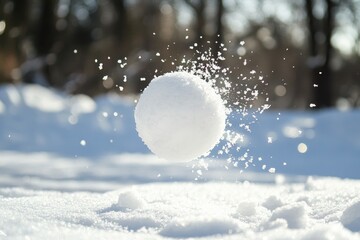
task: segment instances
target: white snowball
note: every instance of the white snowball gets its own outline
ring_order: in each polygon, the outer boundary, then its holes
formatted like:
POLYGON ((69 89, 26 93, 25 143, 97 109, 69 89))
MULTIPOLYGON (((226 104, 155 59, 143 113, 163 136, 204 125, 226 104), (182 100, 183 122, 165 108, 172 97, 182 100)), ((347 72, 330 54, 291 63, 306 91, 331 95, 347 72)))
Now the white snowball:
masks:
POLYGON ((136 128, 141 138, 151 151, 159 157, 175 161, 189 161, 205 155, 218 143, 224 131, 226 119, 225 107, 221 98, 215 91, 210 84, 206 82, 199 77, 186 72, 173 72, 154 78, 142 94, 135 109, 135 116, 136 128))

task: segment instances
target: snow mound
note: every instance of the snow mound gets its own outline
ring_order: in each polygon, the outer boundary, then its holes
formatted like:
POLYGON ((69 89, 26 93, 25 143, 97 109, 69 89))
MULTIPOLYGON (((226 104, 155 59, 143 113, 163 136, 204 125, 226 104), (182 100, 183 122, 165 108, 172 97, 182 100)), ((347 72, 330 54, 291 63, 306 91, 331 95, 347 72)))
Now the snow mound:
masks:
MULTIPOLYGON (((133 99, 123 97, 112 92, 92 99, 83 95, 71 96, 53 89, 36 86, 30 84, 16 85, 5 84, 0 86, 0 140, 1 162, 5 161, 4 151, 11 151, 24 154, 43 152, 50 153, 57 156, 77 158, 85 157, 97 161, 107 155, 129 153, 150 153, 149 149, 143 143, 136 130, 133 99), (38 103, 34 100, 37 94, 42 102, 38 103)), ((233 149, 228 153, 235 158, 242 159, 246 155, 249 159, 239 163, 238 167, 243 170, 247 167, 246 173, 252 170, 259 171, 274 168, 276 173, 301 175, 334 176, 344 178, 360 179, 359 170, 360 140, 354 129, 358 129, 358 124, 360 120, 360 109, 355 109, 348 111, 339 111, 335 109, 322 110, 324 111, 308 112, 285 111, 280 113, 268 111, 264 112, 255 124, 251 125, 251 132, 247 132, 237 124, 227 127, 232 131, 239 133, 244 141, 236 139, 231 142, 240 151, 233 149), (307 150, 304 154, 298 151, 299 145, 307 145, 307 150), (272 143, 268 143, 268 137, 272 138, 272 143)), ((228 154, 218 155, 228 143, 228 139, 224 137, 218 145, 212 149, 210 156, 222 159, 227 158, 228 154)), ((228 120, 243 119, 243 114, 233 111, 227 116, 228 120)), ((162 170, 161 175, 179 175, 176 171, 166 173, 162 170)), ((320 188, 309 181, 306 188, 320 188)), ((203 178, 208 173, 203 171, 203 178)), ((124 174, 131 178, 131 173, 124 174)), ((173 133, 168 140, 173 138, 173 133)), ((175 151, 181 151, 180 147, 175 151)), ((33 161, 29 161, 30 167, 33 161)))
POLYGON ((329 224, 321 224, 316 226, 308 231, 301 239, 304 240, 316 240, 314 239, 331 240, 335 239, 338 240, 358 240, 360 236, 356 236, 339 224, 336 224, 333 223, 329 224))
MULTIPOLYGON (((299 183, 289 183, 282 185, 253 183, 250 187, 243 183, 210 182, 201 184, 172 182, 118 186, 119 190, 107 192, 71 191, 56 190, 48 191, 31 190, 22 188, 0 188, 0 239, 5 236, 9 239, 50 239, 55 236, 59 239, 150 239, 163 240, 171 238, 194 239, 202 238, 207 240, 262 239, 301 239, 305 240, 320 239, 360 240, 360 234, 343 226, 339 216, 347 216, 349 211, 359 212, 357 207, 350 208, 348 202, 359 202, 360 181, 323 178, 315 181, 324 187, 322 191, 305 189, 305 180, 299 183), (272 196, 280 196, 284 205, 271 212, 260 204, 272 196), (115 202, 118 197, 121 206, 137 208, 129 211, 119 208, 115 202), (139 208, 140 204, 135 202, 145 200, 146 206, 139 208), (307 197, 309 205, 298 200, 307 197), (245 211, 246 206, 251 211, 245 211)), ((64 186, 70 187, 81 183, 88 172, 82 172, 68 181, 58 176, 53 179, 39 175, 23 175, 26 182, 37 181, 40 187, 46 182, 53 184, 57 181, 64 186)), ((98 177, 91 178, 90 185, 105 184, 113 186, 108 175, 103 183, 98 177)), ((115 169, 120 169, 115 165, 104 162, 103 165, 109 164, 112 168, 101 173, 110 173, 115 169)), ((21 170, 14 174, 13 182, 19 182, 21 170)), ((48 164, 53 164, 54 159, 49 158, 48 164)), ((0 182, 4 175, 0 173, 0 182)), ((45 168, 37 168, 43 172, 45 168)))
POLYGON ((308 214, 308 206, 303 202, 300 202, 289 205, 286 205, 282 207, 275 209, 272 215, 270 220, 282 219, 286 220, 288 227, 292 229, 304 228, 308 225, 309 221, 308 214))
POLYGON ((151 151, 161 158, 178 161, 189 161, 205 155, 218 143, 224 131, 226 118, 225 107, 221 98, 210 85, 199 77, 186 72, 172 72, 153 79, 149 85, 142 94, 135 109, 135 116, 136 128, 140 136, 151 151))
POLYGON ((58 93, 54 91, 50 91, 38 85, 30 85, 23 89, 23 91, 24 99, 27 105, 29 106, 37 109, 44 112, 59 112, 66 108, 66 104, 64 100, 64 97, 62 96, 58 93))
POLYGON ((241 202, 237 210, 237 214, 240 216, 245 217, 249 217, 255 215, 257 211, 256 208, 256 204, 253 202, 241 202))
POLYGON ((126 191, 121 193, 120 192, 117 204, 117 207, 128 210, 133 210, 141 208, 145 205, 145 202, 140 196, 137 192, 133 191, 126 191))
POLYGON ((196 219, 170 222, 159 234, 166 237, 179 238, 188 238, 203 237, 215 235, 222 235, 226 234, 239 233, 240 229, 239 225, 232 219, 222 219, 215 218, 211 219, 196 219))
POLYGON ((285 204, 283 204, 281 199, 277 196, 271 195, 273 196, 268 197, 262 205, 264 207, 272 211, 279 207, 283 206, 285 204))
POLYGON ((344 226, 350 230, 354 232, 359 232, 360 230, 360 200, 356 202, 355 202, 344 211, 342 216, 341 217, 341 221, 344 226))
POLYGON ((96 109, 96 104, 93 100, 93 99, 86 95, 79 94, 79 95, 72 96, 70 99, 70 104, 71 108, 70 110, 73 115, 77 115, 81 114, 90 113, 94 112, 96 109))
POLYGON ((32 84, 25 85, 1 85, 0 90, 0 121, 2 126, 0 130, 0 150, 23 152, 51 152, 59 155, 77 157, 83 156, 92 157, 113 153, 130 152, 134 153, 149 152, 138 137, 135 128, 135 123, 133 118, 134 104, 127 99, 111 92, 93 99, 85 95, 77 95, 71 96, 55 90, 32 84))

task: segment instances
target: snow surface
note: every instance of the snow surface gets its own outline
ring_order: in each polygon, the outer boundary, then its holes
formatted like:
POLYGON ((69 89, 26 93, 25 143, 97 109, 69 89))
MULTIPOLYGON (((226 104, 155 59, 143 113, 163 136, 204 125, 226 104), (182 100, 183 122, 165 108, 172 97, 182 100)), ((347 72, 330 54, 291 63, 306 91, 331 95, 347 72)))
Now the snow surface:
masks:
POLYGON ((196 159, 209 153, 219 141, 224 132, 226 120, 225 106, 219 94, 217 94, 210 84, 206 82, 197 76, 187 72, 171 72, 155 78, 150 83, 142 93, 135 109, 135 116, 136 128, 140 136, 152 152, 158 156, 168 160, 179 161, 190 161, 196 159))
MULTIPOLYGON (((111 94, 93 100, 85 96, 69 96, 34 85, 8 86, 0 87, 0 239, 153 239, 351 239, 360 239, 360 141, 359 134, 360 110, 341 112, 334 109, 316 112, 264 112, 251 127, 251 132, 244 132, 235 125, 231 129, 245 135, 240 147, 254 156, 254 160, 246 170, 243 166, 234 167, 225 159, 208 158, 186 163, 176 163, 158 158, 150 153, 137 135, 133 116, 134 104, 130 101, 111 94)), ((213 156, 220 149, 214 149, 213 156)), ((244 154, 240 151, 231 154, 244 154)))
POLYGON ((308 189, 308 183, 284 184, 275 184, 212 182, 199 184, 186 182, 155 183, 127 186, 114 191, 100 193, 76 191, 72 192, 44 191, 19 188, 1 188, 0 193, 0 223, 2 235, 12 239, 28 236, 32 239, 49 239, 52 235, 62 239, 114 239, 157 239, 206 237, 206 239, 352 239, 360 239, 360 226, 359 221, 360 213, 358 208, 360 187, 359 181, 324 178, 311 181, 311 190, 308 189), (264 203, 280 196, 283 203, 275 209, 268 209, 264 203))

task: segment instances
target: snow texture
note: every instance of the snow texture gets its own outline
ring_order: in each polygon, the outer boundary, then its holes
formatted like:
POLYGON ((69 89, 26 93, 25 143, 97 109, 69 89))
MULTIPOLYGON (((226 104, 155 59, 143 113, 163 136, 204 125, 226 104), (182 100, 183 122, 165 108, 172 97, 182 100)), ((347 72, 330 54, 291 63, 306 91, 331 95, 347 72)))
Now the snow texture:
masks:
POLYGON ((205 155, 218 143, 224 131, 226 118, 225 109, 222 99, 209 84, 197 76, 186 72, 173 72, 154 78, 141 95, 135 110, 135 116, 136 128, 140 136, 152 152, 158 156, 167 160, 182 161, 189 161, 205 155))
POLYGON ((306 190, 306 182, 288 183, 280 186, 256 183, 236 183, 212 182, 200 184, 192 183, 155 183, 125 187, 119 190, 101 193, 74 191, 76 192, 43 191, 18 188, 0 188, 0 218, 1 234, 11 239, 20 239, 24 237, 35 239, 46 239, 53 235, 61 239, 111 238, 130 239, 204 238, 209 239, 353 239, 360 239, 358 224, 353 225, 341 224, 348 219, 353 220, 352 216, 359 214, 358 205, 349 209, 348 201, 353 201, 358 198, 360 187, 360 181, 321 178, 313 181, 318 190, 306 190), (283 206, 272 211, 261 206, 270 196, 281 196, 284 202, 283 206), (144 204, 140 206, 137 202, 140 198, 144 204), (247 204, 241 203, 246 198, 247 204), (354 212, 349 216, 349 210, 354 212), (249 211, 243 210, 250 207, 249 211))

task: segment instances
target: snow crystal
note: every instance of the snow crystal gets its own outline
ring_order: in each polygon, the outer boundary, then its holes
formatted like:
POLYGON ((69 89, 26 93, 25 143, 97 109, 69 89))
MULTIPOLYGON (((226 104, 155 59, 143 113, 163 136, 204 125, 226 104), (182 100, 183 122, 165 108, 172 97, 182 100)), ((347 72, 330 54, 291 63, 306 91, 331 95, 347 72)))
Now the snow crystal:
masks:
POLYGON ((141 96, 135 109, 135 116, 136 128, 140 136, 149 149, 158 156, 169 160, 182 161, 188 161, 206 155, 219 141, 224 131, 226 118, 225 107, 221 98, 209 84, 197 76, 186 72, 174 72, 163 75, 152 80, 141 96))

